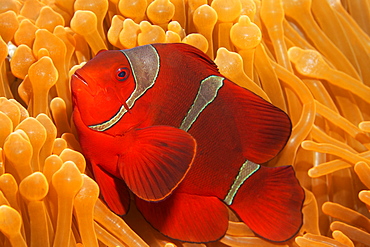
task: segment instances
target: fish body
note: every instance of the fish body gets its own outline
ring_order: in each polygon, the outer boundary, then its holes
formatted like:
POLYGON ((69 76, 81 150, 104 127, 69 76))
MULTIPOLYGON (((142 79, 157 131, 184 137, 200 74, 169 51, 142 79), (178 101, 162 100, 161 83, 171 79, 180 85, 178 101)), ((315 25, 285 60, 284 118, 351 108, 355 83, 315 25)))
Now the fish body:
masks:
POLYGON ((302 208, 304 193, 290 166, 270 168, 259 165, 275 157, 284 146, 290 136, 291 124, 288 116, 282 111, 251 92, 238 86, 220 74, 216 66, 204 53, 186 44, 153 44, 120 51, 116 50, 101 52, 73 75, 72 86, 74 109, 73 117, 84 154, 91 164, 95 178, 99 185, 104 199, 112 211, 120 215, 127 214, 130 200, 129 189, 133 192, 137 207, 150 224, 165 235, 175 239, 191 242, 207 242, 219 240, 226 232, 228 225, 228 206, 258 235, 272 241, 286 241, 298 232, 302 223, 302 208))

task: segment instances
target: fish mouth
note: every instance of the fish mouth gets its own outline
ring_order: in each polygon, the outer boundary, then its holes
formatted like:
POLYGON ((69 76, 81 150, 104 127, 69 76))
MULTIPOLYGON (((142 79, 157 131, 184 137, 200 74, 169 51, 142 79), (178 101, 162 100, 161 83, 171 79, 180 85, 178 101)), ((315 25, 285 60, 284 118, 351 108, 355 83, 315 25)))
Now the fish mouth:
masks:
POLYGON ((88 83, 88 81, 90 81, 95 82, 87 75, 81 75, 81 71, 77 70, 76 70, 72 77, 71 83, 72 91, 76 93, 78 92, 85 91, 94 97, 97 93, 98 89, 96 85, 95 87, 95 83, 88 83))
POLYGON ((77 72, 79 71, 75 71, 74 75, 73 73, 73 77, 74 77, 83 83, 87 86, 88 86, 88 84, 86 80, 77 72))

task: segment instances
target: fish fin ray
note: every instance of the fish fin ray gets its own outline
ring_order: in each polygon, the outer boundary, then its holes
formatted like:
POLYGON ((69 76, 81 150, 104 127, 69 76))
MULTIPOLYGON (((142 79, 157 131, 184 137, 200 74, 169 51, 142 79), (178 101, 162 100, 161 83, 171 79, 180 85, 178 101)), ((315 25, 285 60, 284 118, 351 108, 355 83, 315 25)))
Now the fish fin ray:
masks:
MULTIPOLYGON (((155 47, 161 49, 165 52, 172 51, 169 48, 175 49, 179 51, 181 55, 192 60, 201 62, 204 66, 205 64, 207 68, 215 73, 218 73, 218 68, 214 61, 203 52, 197 48, 191 45, 184 43, 173 43, 171 44, 156 44, 155 47)), ((194 63, 194 65, 191 64, 187 64, 187 66, 193 66, 195 70, 199 68, 195 66, 199 66, 199 63, 194 63)), ((178 63, 180 61, 174 61, 174 63, 178 63)))
POLYGON ((120 156, 118 163, 118 168, 122 177, 125 181, 127 185, 133 193, 144 200, 153 201, 161 200, 167 197, 177 186, 181 182, 192 165, 196 150, 196 141, 190 134, 180 129, 168 126, 152 126, 146 128, 134 130, 134 140, 132 144, 124 154, 120 156))
POLYGON ((189 242, 200 243, 215 241, 224 236, 228 226, 228 211, 226 206, 216 197, 208 197, 176 192, 164 200, 156 203, 146 201, 136 198, 136 205, 147 221, 156 229, 163 234, 173 239, 189 242))
POLYGON ((302 224, 303 217, 302 213, 302 209, 304 198, 304 192, 297 179, 291 166, 273 167, 273 168, 261 166, 258 170, 246 180, 239 190, 230 206, 245 223, 250 227, 253 232, 262 237, 271 241, 281 242, 292 238, 299 230, 302 224))
POLYGON ((126 214, 129 209, 130 199, 130 195, 128 189, 126 185, 122 180, 111 175, 106 172, 97 165, 93 165, 93 171, 95 179, 99 185, 100 190, 104 200, 107 204, 110 209, 115 213, 122 216, 126 214))
POLYGON ((242 151, 245 158, 259 164, 266 162, 276 156, 284 146, 290 136, 291 130, 291 123, 289 118, 286 113, 260 97, 249 91, 241 88, 227 80, 223 82, 229 86, 223 88, 225 89, 220 90, 219 95, 233 114, 235 124, 240 136, 240 141, 242 145, 242 151))

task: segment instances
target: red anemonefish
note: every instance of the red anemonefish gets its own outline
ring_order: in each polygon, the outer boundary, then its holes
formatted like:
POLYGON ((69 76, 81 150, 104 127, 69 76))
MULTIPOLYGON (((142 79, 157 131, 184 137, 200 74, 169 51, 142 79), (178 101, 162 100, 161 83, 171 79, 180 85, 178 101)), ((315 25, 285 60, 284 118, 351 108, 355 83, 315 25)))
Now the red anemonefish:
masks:
POLYGON ((152 44, 125 50, 103 51, 81 68, 76 71, 72 78, 72 88, 74 108, 73 117, 84 155, 90 161, 95 178, 100 187, 102 195, 110 209, 120 216, 127 213, 130 200, 129 190, 133 191, 137 208, 152 226, 168 237, 189 242, 204 242, 215 241, 224 236, 228 226, 228 206, 259 236, 272 241, 285 241, 296 235, 302 224, 302 208, 304 193, 291 166, 269 168, 260 165, 277 155, 287 142, 291 132, 290 118, 281 110, 249 91, 238 86, 220 74, 215 64, 203 53, 194 47, 184 44, 152 44))

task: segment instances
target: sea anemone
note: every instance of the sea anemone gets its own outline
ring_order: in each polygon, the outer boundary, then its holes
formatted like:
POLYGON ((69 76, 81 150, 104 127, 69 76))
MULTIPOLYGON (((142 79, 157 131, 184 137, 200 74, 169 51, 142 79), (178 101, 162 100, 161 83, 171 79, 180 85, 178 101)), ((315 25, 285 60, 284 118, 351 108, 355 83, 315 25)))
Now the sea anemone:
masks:
POLYGON ((0 245, 17 247, 68 246, 196 246, 166 238, 150 226, 133 206, 128 215, 122 218, 113 214, 99 197, 99 187, 93 179, 83 156, 71 117, 72 109, 70 86, 70 75, 102 49, 125 49, 152 43, 184 42, 199 48, 215 61, 221 73, 239 85, 252 91, 287 112, 293 123, 292 135, 283 151, 266 165, 271 166, 292 165, 306 194, 303 210, 304 222, 297 236, 284 243, 272 243, 258 237, 243 223, 236 218, 230 221, 226 235, 218 242, 199 244, 199 246, 366 246, 370 245, 370 224, 368 208, 370 204, 370 37, 370 7, 367 1, 341 0, 108 0, 2 0, 0 9, 0 245))

